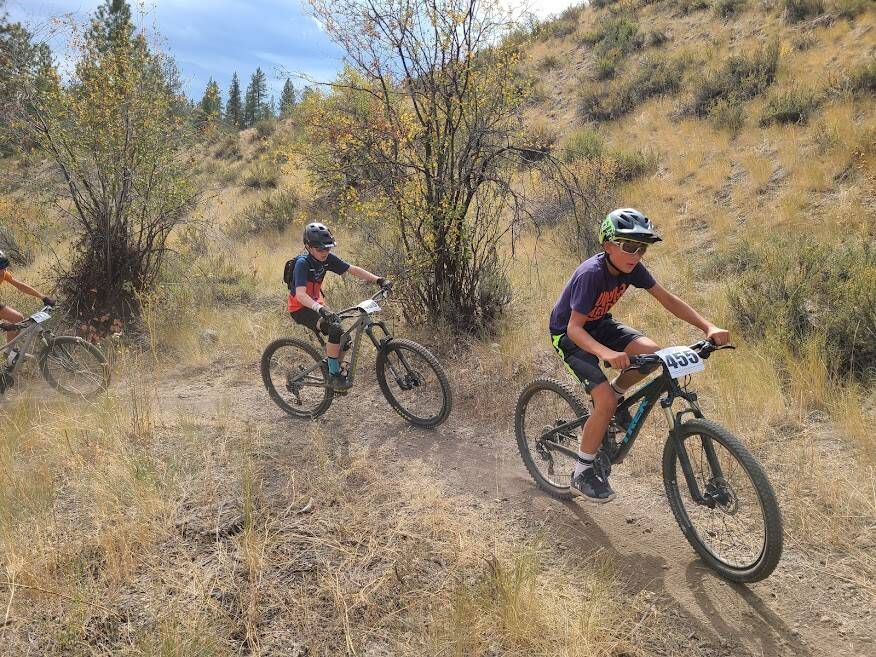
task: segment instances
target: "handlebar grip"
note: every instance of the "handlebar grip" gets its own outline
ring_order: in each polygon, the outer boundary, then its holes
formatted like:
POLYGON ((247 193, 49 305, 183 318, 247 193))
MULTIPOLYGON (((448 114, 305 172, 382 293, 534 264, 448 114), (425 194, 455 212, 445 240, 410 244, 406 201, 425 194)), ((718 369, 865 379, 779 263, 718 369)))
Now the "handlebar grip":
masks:
POLYGON ((19 330, 19 328, 16 324, 12 324, 3 322, 4 323, 0 323, 0 330, 5 332, 9 332, 19 330))

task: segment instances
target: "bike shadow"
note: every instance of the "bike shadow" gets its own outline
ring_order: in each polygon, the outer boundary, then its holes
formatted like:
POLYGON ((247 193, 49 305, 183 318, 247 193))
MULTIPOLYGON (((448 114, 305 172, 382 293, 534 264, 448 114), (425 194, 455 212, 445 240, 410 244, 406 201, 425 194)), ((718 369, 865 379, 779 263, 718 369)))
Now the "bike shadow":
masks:
MULTIPOLYGON (((570 515, 561 513, 551 518, 551 532, 565 540, 572 540, 590 552, 603 551, 613 558, 627 586, 632 592, 647 590, 659 596, 664 602, 683 611, 695 634, 714 642, 735 644, 749 653, 768 655, 794 654, 807 656, 813 654, 808 647, 759 595, 746 586, 728 582, 713 572, 692 553, 682 575, 678 568, 673 569, 667 559, 650 551, 635 550, 635 541, 640 539, 636 531, 616 535, 607 533, 600 525, 598 508, 590 509, 574 501, 560 502, 570 515), (699 613, 693 614, 692 604, 698 608, 699 613), (672 578, 671 586, 667 581, 667 575, 672 578)), ((546 496, 536 491, 527 496, 530 504, 541 505, 546 496)))
POLYGON ((717 632, 723 636, 731 636, 738 641, 755 636, 761 645, 762 655, 777 655, 783 650, 792 652, 796 655, 812 655, 811 651, 801 639, 793 633, 792 629, 765 603, 759 595, 743 584, 728 582, 713 572, 698 559, 689 564, 685 570, 686 582, 697 604, 717 632), (722 609, 718 607, 708 589, 710 584, 722 584, 737 594, 738 598, 748 605, 749 613, 744 614, 748 617, 748 626, 743 628, 735 627, 725 622, 722 609))

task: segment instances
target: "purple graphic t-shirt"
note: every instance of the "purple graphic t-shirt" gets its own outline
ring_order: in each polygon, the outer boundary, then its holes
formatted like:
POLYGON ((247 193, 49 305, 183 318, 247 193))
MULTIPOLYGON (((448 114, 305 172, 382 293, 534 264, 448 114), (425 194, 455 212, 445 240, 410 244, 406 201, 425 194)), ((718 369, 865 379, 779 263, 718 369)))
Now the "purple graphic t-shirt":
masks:
POLYGON ((621 297, 630 285, 644 289, 649 289, 655 285, 656 281, 643 264, 639 263, 629 274, 621 273, 617 276, 613 276, 608 269, 605 253, 602 252, 582 262, 568 281, 552 311, 550 318, 550 332, 555 335, 566 332, 572 309, 586 316, 585 327, 591 322, 601 319, 621 297))

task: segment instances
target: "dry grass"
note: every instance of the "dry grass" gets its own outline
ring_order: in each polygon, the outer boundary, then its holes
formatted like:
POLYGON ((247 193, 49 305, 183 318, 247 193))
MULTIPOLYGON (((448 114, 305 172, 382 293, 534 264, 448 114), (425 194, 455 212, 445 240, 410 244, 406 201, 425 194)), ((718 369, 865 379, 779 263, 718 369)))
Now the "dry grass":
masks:
POLYGON ((1 415, 5 425, 0 493, 0 536, 5 607, 4 644, 14 655, 29 648, 43 654, 87 655, 98 649, 128 655, 311 654, 368 654, 376 650, 401 655, 514 655, 637 655, 642 633, 656 627, 655 612, 643 599, 625 597, 609 562, 597 557, 587 572, 544 549, 483 508, 442 489, 423 465, 348 447, 313 424, 284 442, 267 427, 253 433, 248 419, 228 410, 207 418, 180 412, 155 396, 148 362, 123 355, 125 383, 98 406, 76 406, 24 397, 9 400, 1 415))

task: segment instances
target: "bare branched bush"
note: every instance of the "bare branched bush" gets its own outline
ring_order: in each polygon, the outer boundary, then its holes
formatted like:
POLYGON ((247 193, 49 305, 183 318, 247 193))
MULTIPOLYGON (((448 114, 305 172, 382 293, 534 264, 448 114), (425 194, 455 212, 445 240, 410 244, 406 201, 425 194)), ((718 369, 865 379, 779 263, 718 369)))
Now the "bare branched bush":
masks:
POLYGON ((345 52, 350 65, 332 86, 334 93, 324 101, 300 104, 312 136, 305 155, 322 188, 337 188, 340 209, 350 222, 365 225, 385 252, 385 259, 400 282, 412 316, 440 318, 458 331, 487 331, 509 297, 500 282, 504 267, 499 248, 525 210, 512 181, 514 174, 531 166, 554 170, 551 179, 568 184, 544 144, 530 145, 520 119, 532 83, 517 74, 518 51, 501 39, 515 28, 500 3, 469 0, 442 0, 431 7, 409 0, 382 0, 378 2, 311 0, 314 13, 345 52))
POLYGON ((127 317, 137 312, 137 295, 155 282, 167 249, 166 240, 172 229, 184 220, 197 195, 183 150, 190 138, 185 99, 177 90, 174 61, 149 49, 144 35, 130 36, 133 29, 115 31, 109 41, 102 41, 93 30, 84 35, 70 23, 72 69, 66 72, 52 71, 46 84, 20 84, 14 102, 13 128, 17 137, 29 140, 48 155, 55 171, 64 182, 65 192, 56 201, 76 239, 74 254, 60 276, 59 286, 73 313, 83 319, 107 312, 127 317))

